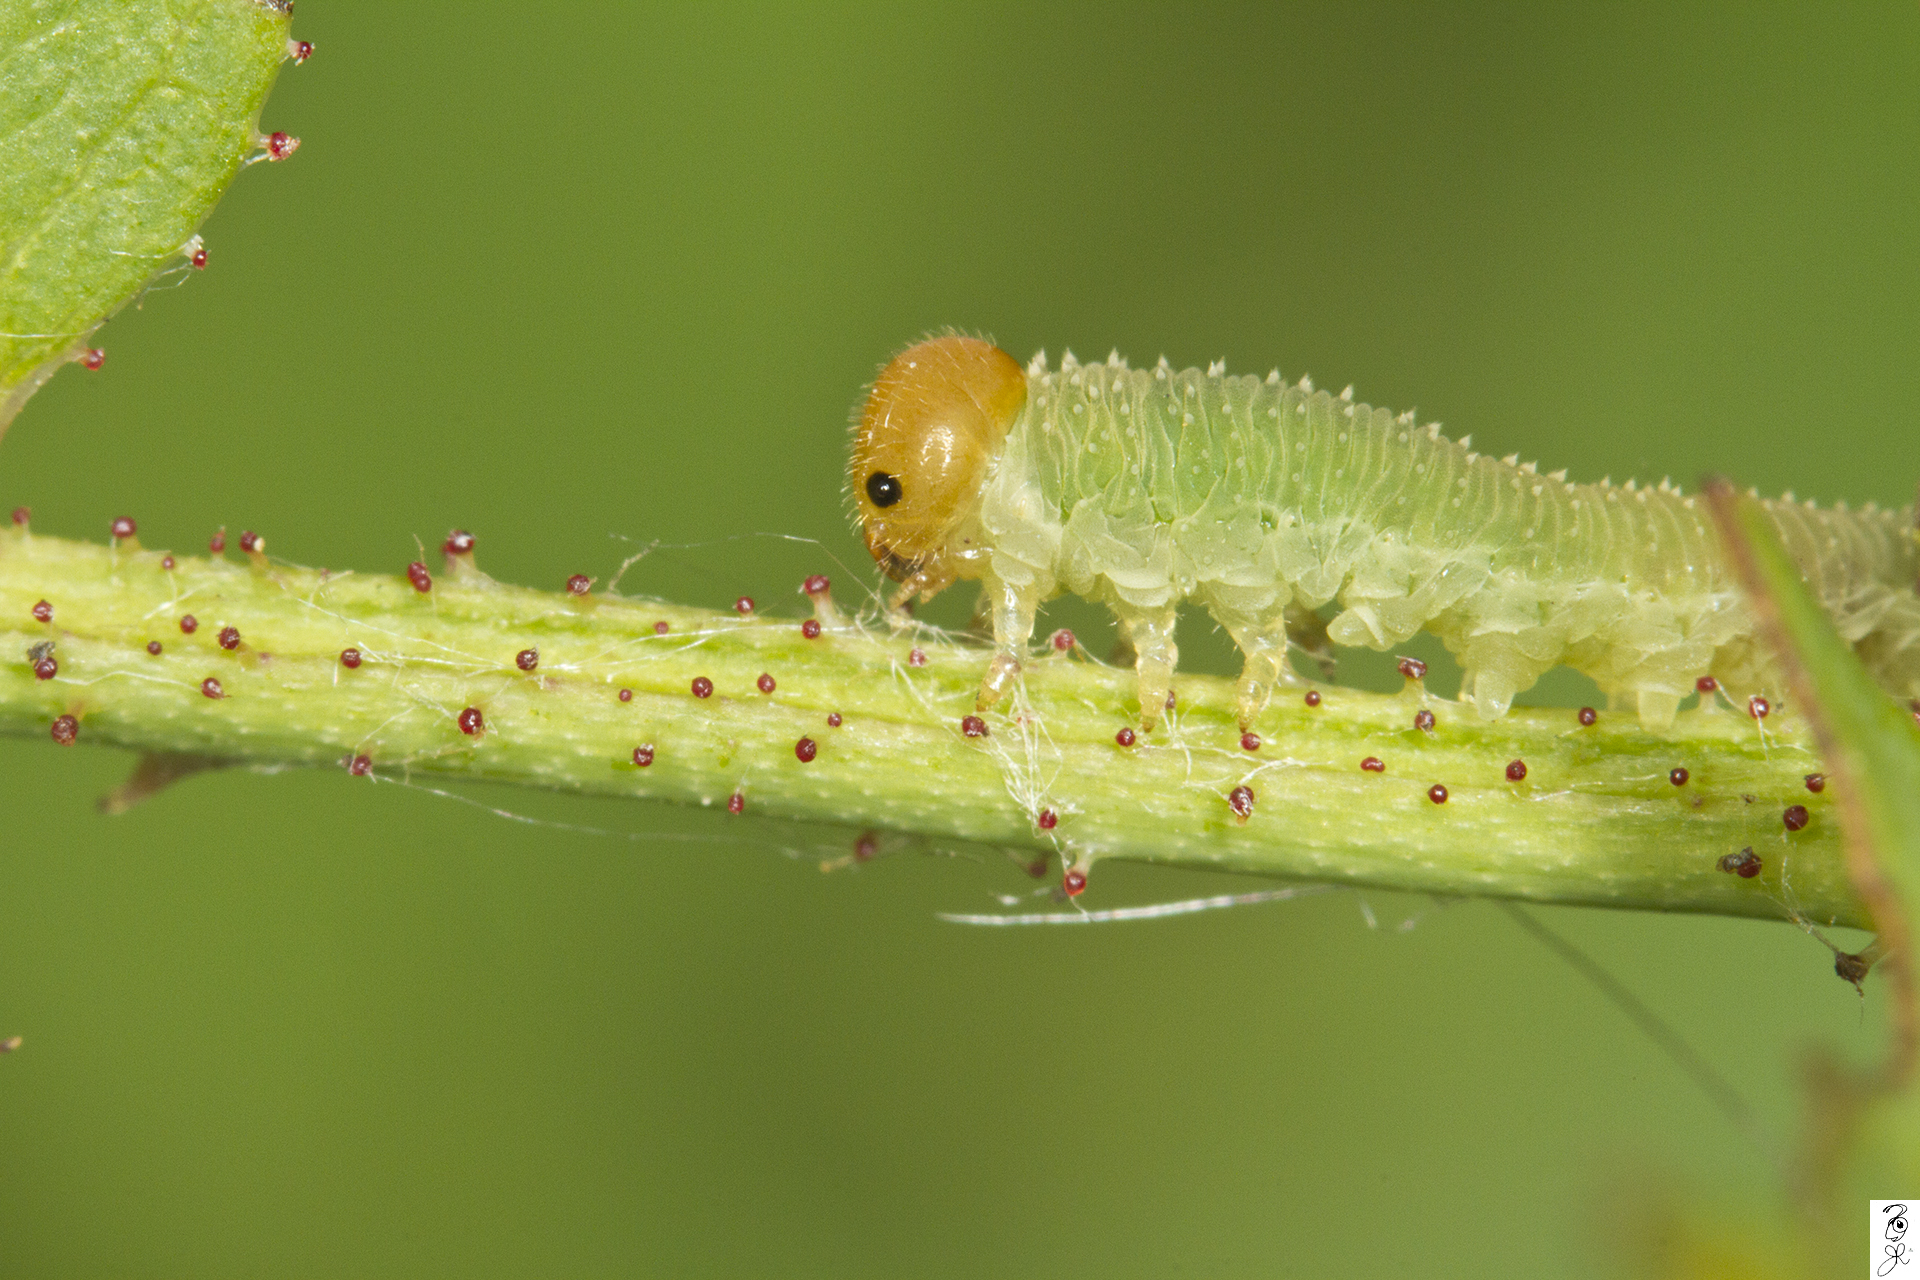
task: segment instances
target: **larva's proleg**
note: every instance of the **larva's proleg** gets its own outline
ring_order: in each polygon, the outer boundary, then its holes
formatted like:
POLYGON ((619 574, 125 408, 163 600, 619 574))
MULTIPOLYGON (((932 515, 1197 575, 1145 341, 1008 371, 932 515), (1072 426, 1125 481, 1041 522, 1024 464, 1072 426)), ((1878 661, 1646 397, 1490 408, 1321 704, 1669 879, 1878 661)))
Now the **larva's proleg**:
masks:
MULTIPOLYGON (((1554 665, 1574 666, 1656 728, 1710 675, 1735 703, 1780 689, 1704 510, 1676 487, 1572 483, 1517 460, 1486 458, 1428 426, 1312 387, 1209 370, 1131 369, 1116 356, 1101 364, 1019 365, 988 342, 950 335, 910 347, 879 376, 857 427, 850 481, 870 550, 908 595, 930 596, 958 578, 983 581, 997 648, 979 699, 989 705, 1017 676, 1040 603, 1066 591, 1109 605, 1136 654, 1143 728, 1158 722, 1177 658, 1172 619, 1182 600, 1202 602, 1245 654, 1238 704, 1243 729, 1266 706, 1291 646, 1335 644, 1389 650, 1422 629, 1435 633, 1464 667, 1463 694, 1491 719, 1554 665), (1338 611, 1323 627, 1314 611, 1332 603, 1338 611)), ((1920 697, 1920 572, 1911 511, 1822 509, 1788 498, 1766 504, 1783 541, 1841 632, 1887 689, 1920 697)))

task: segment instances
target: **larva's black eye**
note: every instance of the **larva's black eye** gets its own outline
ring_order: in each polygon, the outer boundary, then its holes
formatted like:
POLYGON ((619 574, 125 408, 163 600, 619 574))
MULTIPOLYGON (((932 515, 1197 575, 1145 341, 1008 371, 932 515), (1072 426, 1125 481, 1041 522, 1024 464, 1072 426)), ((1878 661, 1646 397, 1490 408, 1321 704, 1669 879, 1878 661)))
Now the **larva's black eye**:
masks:
POLYGON ((865 486, 866 492, 870 500, 877 508, 887 508, 898 502, 902 496, 902 486, 897 477, 883 471, 875 471, 867 479, 865 486))

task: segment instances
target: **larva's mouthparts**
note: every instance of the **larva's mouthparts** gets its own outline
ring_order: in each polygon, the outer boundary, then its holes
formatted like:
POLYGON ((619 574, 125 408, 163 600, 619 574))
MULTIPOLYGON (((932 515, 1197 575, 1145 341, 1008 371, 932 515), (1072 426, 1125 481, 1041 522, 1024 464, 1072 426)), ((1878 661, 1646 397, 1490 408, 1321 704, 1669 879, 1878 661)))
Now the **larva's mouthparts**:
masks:
POLYGON ((874 536, 874 530, 868 529, 867 549, 885 575, 895 582, 903 582, 920 568, 921 558, 909 558, 898 555, 874 536))

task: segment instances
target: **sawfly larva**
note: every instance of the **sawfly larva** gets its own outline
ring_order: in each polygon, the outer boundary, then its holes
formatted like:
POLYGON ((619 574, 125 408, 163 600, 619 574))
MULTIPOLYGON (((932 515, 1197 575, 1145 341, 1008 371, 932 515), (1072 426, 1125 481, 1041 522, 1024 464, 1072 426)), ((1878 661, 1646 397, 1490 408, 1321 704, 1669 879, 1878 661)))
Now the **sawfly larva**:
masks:
MULTIPOLYGON (((908 348, 879 374, 856 426, 849 477, 870 553, 902 587, 896 602, 931 597, 957 579, 981 580, 996 646, 978 698, 983 709, 1019 674, 1041 602, 1065 591, 1109 605, 1135 655, 1143 728, 1155 725, 1176 669, 1175 608, 1185 599, 1202 602, 1244 653, 1237 712, 1245 729, 1286 674, 1289 641, 1393 649, 1421 629, 1437 635, 1463 667, 1463 696, 1492 719, 1555 664, 1574 667, 1654 729, 1670 724, 1680 702, 1710 672, 1735 700, 1780 688, 1706 511, 1675 487, 1572 483, 1512 458, 1494 460, 1403 416, 1298 384, 1209 370, 1131 369, 1120 359, 1048 369, 1043 353, 1025 368, 985 340, 945 335, 908 348), (1315 610, 1338 609, 1323 627, 1315 610)), ((1765 504, 1778 533, 1837 626, 1885 688, 1904 697, 1920 696, 1920 603, 1913 511, 1822 509, 1787 498, 1765 504)))

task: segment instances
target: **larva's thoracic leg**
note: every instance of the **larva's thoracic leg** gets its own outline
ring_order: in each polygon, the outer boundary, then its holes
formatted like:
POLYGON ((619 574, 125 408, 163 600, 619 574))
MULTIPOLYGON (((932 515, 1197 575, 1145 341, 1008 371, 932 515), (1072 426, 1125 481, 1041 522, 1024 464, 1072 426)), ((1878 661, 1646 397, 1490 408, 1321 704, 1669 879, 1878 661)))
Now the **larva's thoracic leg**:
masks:
POLYGON ((1237 713, 1239 726, 1244 732, 1268 703, 1275 685, 1282 677, 1286 660, 1288 640, 1286 621, 1283 615, 1275 614, 1269 618, 1243 625, 1228 625, 1229 633, 1244 655, 1243 669, 1238 682, 1237 713))
POLYGON ((1140 702, 1140 722, 1143 731, 1151 732, 1158 723, 1172 688, 1173 673, 1177 665, 1178 651, 1174 636, 1177 613, 1173 606, 1158 608, 1136 608, 1116 603, 1114 610, 1124 636, 1134 650, 1140 702))
POLYGON ((889 602, 889 611, 896 613, 909 610, 909 606, 916 597, 922 602, 929 601, 955 581, 955 574, 943 564, 921 566, 904 578, 889 602))
POLYGON ((976 709, 985 710, 1001 697, 1019 675, 1034 626, 1039 600, 1037 591, 1032 584, 1018 585, 1001 582, 989 575, 984 585, 982 605, 990 605, 995 648, 977 698, 976 709))

